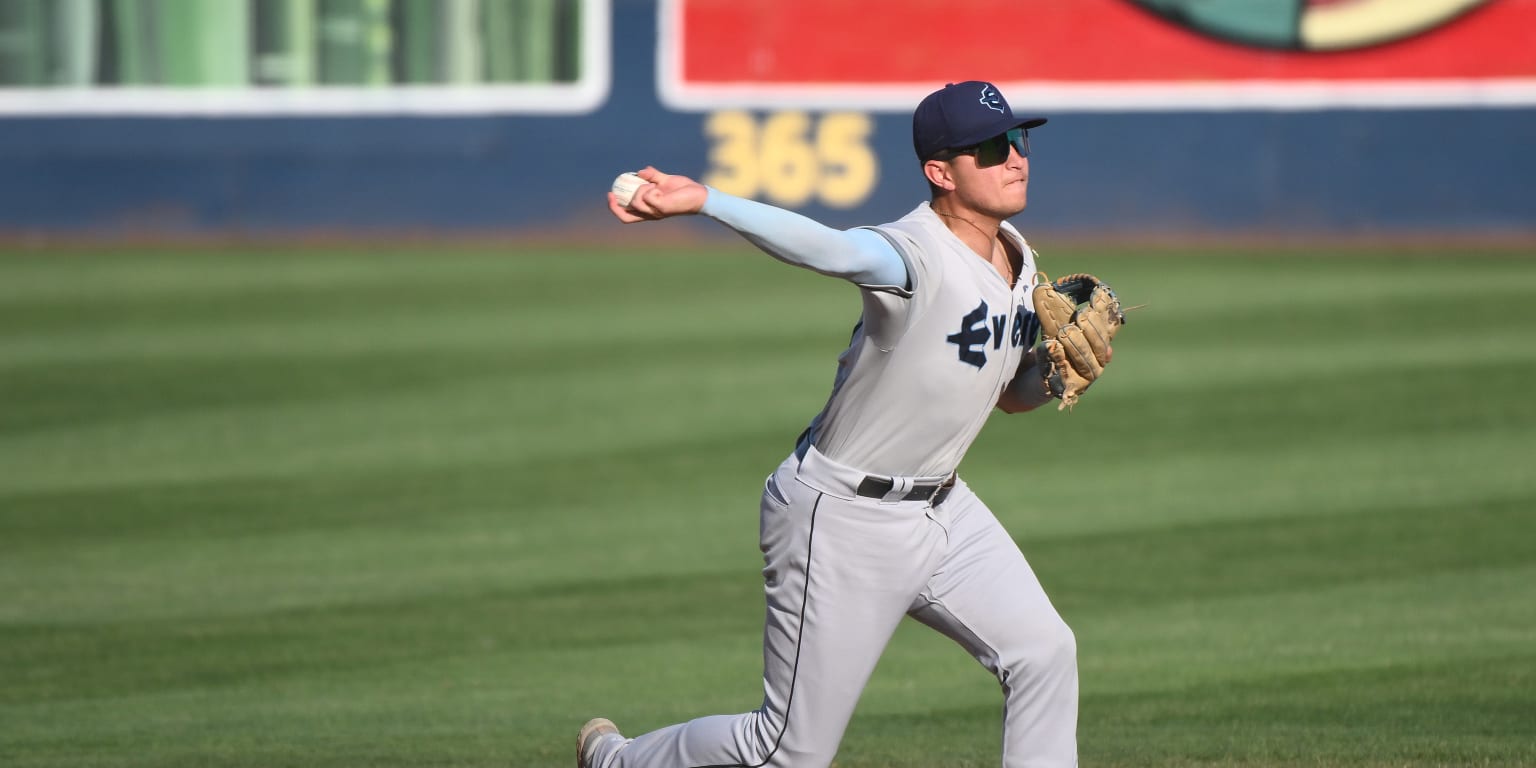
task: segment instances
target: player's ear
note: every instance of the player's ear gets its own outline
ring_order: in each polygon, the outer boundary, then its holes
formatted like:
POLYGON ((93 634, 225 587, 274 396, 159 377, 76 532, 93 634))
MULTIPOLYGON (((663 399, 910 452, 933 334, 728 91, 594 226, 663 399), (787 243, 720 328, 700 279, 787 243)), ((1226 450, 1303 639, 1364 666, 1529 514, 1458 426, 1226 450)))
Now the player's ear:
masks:
POLYGON ((935 187, 947 191, 953 191, 956 186, 952 173, 952 168, 949 163, 941 160, 931 159, 924 162, 923 167, 924 174, 930 184, 935 187))

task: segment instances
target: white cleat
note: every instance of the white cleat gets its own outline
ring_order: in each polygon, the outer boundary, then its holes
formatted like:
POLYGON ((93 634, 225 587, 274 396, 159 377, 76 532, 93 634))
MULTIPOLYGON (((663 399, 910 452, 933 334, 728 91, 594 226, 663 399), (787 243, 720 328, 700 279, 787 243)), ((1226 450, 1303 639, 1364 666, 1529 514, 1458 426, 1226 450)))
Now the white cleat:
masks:
POLYGON ((594 759, 597 746, 605 739, 609 737, 622 737, 615 724, 604 718, 594 718, 586 723, 580 731, 578 737, 577 768, 595 768, 594 759))

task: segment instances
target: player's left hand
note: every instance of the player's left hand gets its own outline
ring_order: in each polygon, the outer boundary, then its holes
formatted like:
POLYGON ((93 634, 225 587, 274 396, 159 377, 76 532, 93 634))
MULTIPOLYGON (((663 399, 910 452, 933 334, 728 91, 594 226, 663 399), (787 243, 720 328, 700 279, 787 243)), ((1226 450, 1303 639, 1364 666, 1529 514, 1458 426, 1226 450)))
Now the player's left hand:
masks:
POLYGON ((701 210, 709 190, 703 185, 686 176, 664 173, 651 166, 636 173, 648 183, 639 188, 627 208, 619 204, 612 192, 608 192, 608 201, 611 212, 623 223, 633 223, 658 220, 673 216, 695 214, 701 210))
POLYGON ((1043 339, 1038 352, 1048 391, 1061 400, 1060 409, 1074 405, 1078 398, 1103 372, 1113 353, 1110 343, 1125 319, 1118 297, 1108 285, 1092 275, 1079 273, 1062 278, 1054 282, 1043 281, 1033 289, 1032 300, 1041 325, 1043 339))

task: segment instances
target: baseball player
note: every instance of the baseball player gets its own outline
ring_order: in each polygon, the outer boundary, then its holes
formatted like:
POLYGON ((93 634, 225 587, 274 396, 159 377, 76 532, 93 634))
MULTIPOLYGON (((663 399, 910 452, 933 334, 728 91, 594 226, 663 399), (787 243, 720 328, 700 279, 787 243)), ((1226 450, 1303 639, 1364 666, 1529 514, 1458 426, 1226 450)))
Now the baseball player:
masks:
MULTIPOLYGON (((578 768, 674 768, 786 766, 820 768, 830 764, 862 690, 902 616, 911 616, 956 641, 999 680, 1004 697, 1003 764, 1014 768, 1076 765, 1077 676, 1074 635, 1056 612, 1014 540, 955 471, 994 407, 1010 412, 1027 411, 1061 396, 1061 378, 1043 349, 1033 346, 1039 329, 1030 290, 1038 281, 1032 248, 1006 219, 1025 209, 1029 177, 1029 131, 1047 120, 1017 117, 992 83, 970 81, 946 86, 923 99, 913 114, 913 143, 932 197, 895 223, 837 231, 786 210, 727 195, 690 179, 649 168, 628 207, 609 194, 610 210, 625 224, 699 213, 719 221, 779 260, 852 282, 860 288, 863 312, 847 350, 840 356, 832 394, 780 466, 766 480, 759 511, 766 605, 762 705, 748 713, 705 717, 628 739, 606 718, 589 721, 578 736, 578 768)), ((1109 361, 1106 344, 1097 366, 1109 361)))

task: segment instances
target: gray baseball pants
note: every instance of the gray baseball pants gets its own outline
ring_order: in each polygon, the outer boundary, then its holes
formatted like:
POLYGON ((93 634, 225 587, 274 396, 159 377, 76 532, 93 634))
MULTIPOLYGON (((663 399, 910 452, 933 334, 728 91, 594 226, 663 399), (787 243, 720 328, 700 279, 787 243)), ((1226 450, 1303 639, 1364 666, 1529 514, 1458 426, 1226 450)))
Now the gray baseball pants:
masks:
POLYGON ((935 507, 923 500, 889 502, 855 495, 862 473, 829 460, 811 448, 801 460, 792 454, 767 481, 761 503, 761 547, 765 560, 764 699, 760 709, 742 714, 704 717, 601 747, 593 764, 602 768, 647 768, 762 767, 823 768, 831 763, 861 693, 902 616, 909 615, 956 641, 1000 681, 1004 697, 1002 761, 1005 768, 1075 767, 1078 688, 1074 636, 1053 607, 1016 544, 982 501, 959 479, 947 499, 935 507))

